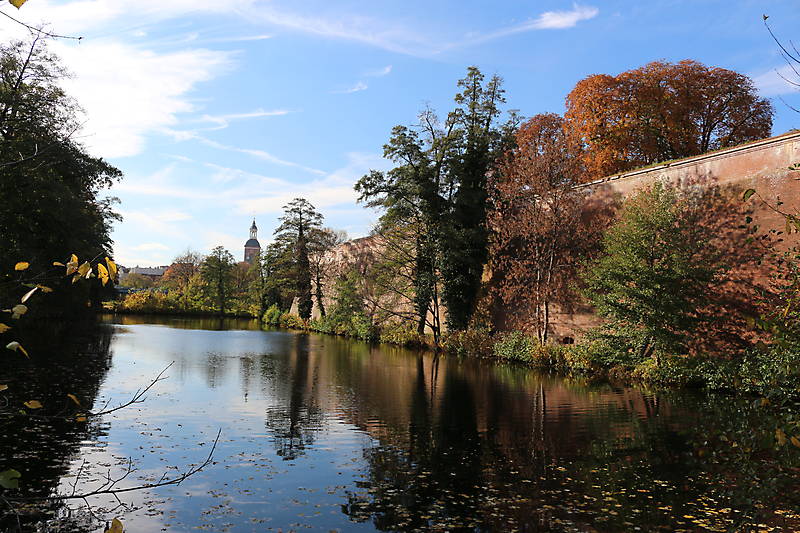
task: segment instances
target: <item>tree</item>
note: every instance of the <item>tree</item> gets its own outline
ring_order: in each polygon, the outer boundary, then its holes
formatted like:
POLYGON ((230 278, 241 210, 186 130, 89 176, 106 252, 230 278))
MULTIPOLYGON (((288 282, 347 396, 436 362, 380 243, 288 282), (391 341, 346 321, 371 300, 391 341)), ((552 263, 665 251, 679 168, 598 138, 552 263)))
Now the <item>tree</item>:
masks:
POLYGON ((725 266, 713 242, 714 235, 703 222, 703 206, 696 195, 657 184, 639 192, 624 205, 619 219, 604 236, 602 257, 591 265, 585 277, 589 297, 601 316, 611 319, 616 330, 624 331, 638 343, 635 356, 641 360, 660 351, 679 353, 686 348, 686 341, 700 324, 711 319, 704 311, 710 300, 713 285, 725 273, 725 266))
POLYGON ((381 235, 390 236, 396 250, 406 250, 413 267, 405 273, 411 276, 418 332, 424 331, 428 315, 438 309, 440 293, 446 304, 448 326, 452 329, 466 328, 475 306, 487 253, 486 204, 487 196, 486 177, 497 156, 506 149, 517 121, 514 113, 502 128, 497 125, 500 114, 499 105, 504 102, 501 78, 495 76, 485 83, 483 74, 475 67, 470 67, 465 78, 457 82, 461 92, 455 96, 456 106, 442 123, 434 111, 427 109, 420 114, 418 124, 413 127, 395 126, 383 154, 398 166, 387 172, 372 171, 355 185, 361 201, 385 211, 377 230, 381 235), (396 240, 402 234, 413 241, 403 244, 396 240), (392 231, 396 227, 409 227, 416 231, 392 231))
POLYGON ((722 68, 711 68, 695 61, 685 60, 678 63, 657 61, 615 76, 593 75, 579 82, 566 98, 566 126, 569 133, 584 147, 583 158, 587 173, 585 181, 668 160, 692 156, 769 136, 771 132, 773 108, 769 101, 759 97, 757 89, 750 77, 722 68))
POLYGON ((555 114, 542 114, 533 117, 522 125, 516 135, 516 147, 505 155, 491 179, 491 207, 488 225, 492 231, 490 252, 493 287, 504 304, 511 307, 512 326, 522 328, 531 327, 542 345, 547 342, 550 323, 551 303, 556 302, 563 305, 574 299, 573 289, 579 266, 592 244, 598 241, 596 234, 604 225, 594 216, 590 224, 584 216, 587 210, 585 193, 575 188, 581 173, 579 148, 564 134, 562 117, 555 114))
POLYGON ((215 303, 220 316, 224 316, 232 295, 233 272, 235 265, 235 260, 231 253, 221 246, 217 246, 212 251, 205 259, 201 266, 201 275, 207 291, 209 295, 215 303))
POLYGON ((189 308, 190 290, 190 286, 192 278, 199 274, 201 265, 204 259, 202 255, 188 248, 184 253, 174 258, 172 263, 165 272, 160 283, 164 287, 175 290, 179 293, 182 305, 185 310, 189 308))
POLYGON ((487 200, 487 176, 498 155, 503 153, 511 131, 515 129, 517 120, 514 114, 504 129, 497 128, 497 121, 500 115, 499 105, 505 102, 501 77, 494 75, 485 85, 483 75, 477 67, 469 67, 466 77, 457 83, 463 91, 454 97, 458 107, 450 114, 458 129, 458 141, 449 168, 455 190, 443 233, 445 239, 441 244, 442 257, 443 295, 447 311, 447 322, 450 329, 461 330, 466 329, 472 316, 478 297, 488 252, 488 232, 486 224, 487 200))
POLYGON ((320 230, 323 218, 308 201, 302 198, 296 198, 284 207, 284 215, 280 218, 281 223, 275 231, 276 242, 280 243, 284 248, 292 250, 293 276, 296 296, 298 300, 298 315, 306 321, 310 318, 313 305, 311 290, 311 268, 309 256, 309 239, 314 231, 320 230))
MULTIPOLYGON (((101 198, 99 193, 121 177, 121 172, 101 159, 90 156, 72 137, 79 127, 80 108, 61 90, 61 81, 66 75, 57 58, 48 52, 43 41, 38 37, 26 43, 19 41, 0 46, 0 249, 4 251, 0 266, 6 272, 21 258, 34 264, 46 264, 54 258, 65 258, 74 253, 82 257, 96 258, 111 255, 110 223, 119 218, 112 210, 113 198, 101 198)), ((65 299, 86 299, 80 291, 58 292, 65 299)))

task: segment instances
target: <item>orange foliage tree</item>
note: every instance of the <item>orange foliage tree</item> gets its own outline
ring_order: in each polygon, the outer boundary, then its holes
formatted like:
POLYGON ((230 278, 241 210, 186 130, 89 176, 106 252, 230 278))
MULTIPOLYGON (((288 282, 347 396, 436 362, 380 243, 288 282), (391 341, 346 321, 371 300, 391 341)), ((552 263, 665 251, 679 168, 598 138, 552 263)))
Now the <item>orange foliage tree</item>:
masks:
POLYGON ((504 305, 514 309, 508 314, 511 322, 508 326, 531 330, 542 344, 547 342, 550 328, 552 303, 557 302, 562 306, 574 298, 572 289, 579 265, 590 251, 591 243, 600 242, 595 234, 603 227, 599 218, 587 216, 588 202, 584 191, 575 188, 582 171, 579 148, 564 132, 562 116, 554 114, 539 114, 522 124, 516 135, 517 147, 506 154, 490 182, 490 199, 492 207, 489 222, 492 233, 490 253, 492 259, 493 289, 504 305))
POLYGON ((759 97, 753 82, 749 77, 727 69, 708 67, 696 61, 686 60, 677 63, 657 61, 615 76, 594 74, 579 82, 566 98, 565 126, 570 136, 584 148, 582 157, 586 170, 585 181, 668 160, 692 156, 769 136, 772 128, 773 107, 769 101, 759 97))

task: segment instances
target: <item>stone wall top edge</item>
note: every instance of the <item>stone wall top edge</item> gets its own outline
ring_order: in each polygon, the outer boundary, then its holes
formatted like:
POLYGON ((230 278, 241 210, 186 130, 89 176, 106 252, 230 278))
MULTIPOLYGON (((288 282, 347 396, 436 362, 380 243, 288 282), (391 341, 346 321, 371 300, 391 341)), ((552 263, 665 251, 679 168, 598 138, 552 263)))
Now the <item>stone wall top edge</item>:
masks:
POLYGON ((785 134, 738 146, 712 152, 646 168, 609 176, 576 186, 577 189, 590 188, 613 181, 625 180, 676 168, 695 165, 699 163, 727 158, 775 147, 777 145, 785 145, 800 141, 800 132, 791 132, 785 134))

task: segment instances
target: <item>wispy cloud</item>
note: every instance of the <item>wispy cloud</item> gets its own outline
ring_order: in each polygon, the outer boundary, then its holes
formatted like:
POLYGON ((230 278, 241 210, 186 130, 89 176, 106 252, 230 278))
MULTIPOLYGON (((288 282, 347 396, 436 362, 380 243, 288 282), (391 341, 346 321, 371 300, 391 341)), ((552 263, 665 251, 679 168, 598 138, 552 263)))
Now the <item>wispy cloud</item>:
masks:
POLYGON ((234 121, 265 117, 282 116, 291 113, 287 110, 276 110, 266 111, 262 109, 259 109, 251 112, 235 114, 215 115, 211 115, 205 114, 198 119, 199 122, 209 122, 217 125, 213 128, 208 129, 210 130, 215 130, 227 128, 233 120, 234 121))
POLYGON ((392 65, 388 65, 382 68, 369 71, 363 74, 368 77, 382 77, 387 75, 391 73, 393 69, 392 65))
POLYGON ((521 23, 503 28, 487 33, 477 35, 461 42, 453 43, 450 47, 455 48, 475 45, 517 34, 533 31, 569 29, 575 27, 579 22, 595 18, 599 13, 599 8, 574 4, 572 10, 564 11, 550 11, 542 13, 537 17, 521 23))
POLYGON ((332 91, 332 93, 337 94, 349 94, 366 90, 368 89, 368 85, 360 80, 354 85, 350 87, 345 89, 332 91))
POLYGON ((800 84, 800 80, 790 65, 785 65, 753 77, 753 80, 761 95, 765 97, 770 97, 796 93, 800 90, 796 85, 792 85, 787 79, 800 84))

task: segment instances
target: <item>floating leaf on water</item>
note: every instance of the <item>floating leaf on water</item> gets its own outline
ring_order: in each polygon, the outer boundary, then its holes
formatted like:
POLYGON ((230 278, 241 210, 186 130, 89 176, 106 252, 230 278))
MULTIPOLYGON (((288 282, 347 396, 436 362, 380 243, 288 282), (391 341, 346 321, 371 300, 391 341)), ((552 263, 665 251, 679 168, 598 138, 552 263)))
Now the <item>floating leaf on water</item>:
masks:
POLYGON ((57 262, 53 262, 52 265, 55 266, 65 267, 66 265, 63 263, 56 261, 57 262))
POLYGON ((75 420, 78 422, 85 422, 87 421, 87 417, 86 416, 82 414, 78 414, 77 416, 76 414, 75 420))
POLYGON ((743 201, 746 201, 756 193, 755 189, 750 188, 745 191, 742 196, 743 201))
POLYGON ((790 441, 795 447, 800 448, 800 438, 799 440, 796 436, 792 436, 790 439, 790 441))
POLYGON ((15 271, 23 271, 29 268, 30 264, 31 263, 25 262, 17 262, 15 266, 15 271))
POLYGON ((0 392, 7 390, 9 388, 8 385, 4 384, 0 384, 0 392))
POLYGON ((39 288, 40 287, 34 287, 34 288, 27 292, 21 299, 21 303, 25 303, 39 288))
POLYGON ((115 517, 112 521, 111 525, 104 533, 124 533, 124 528, 122 522, 115 517))
POLYGON ((12 319, 18 319, 23 315, 27 313, 28 309, 28 307, 22 304, 19 304, 14 306, 11 310, 12 315, 12 319))
POLYGON ((37 400, 30 400, 22 404, 30 409, 41 409, 43 406, 41 402, 37 400))
POLYGON ((15 341, 11 341, 13 342, 8 343, 6 347, 8 349, 14 351, 19 351, 28 358, 29 356, 26 350, 21 346, 19 342, 15 341))
POLYGON ((4 333, 11 329, 11 327, 5 324, 1 323, 0 324, 0 334, 4 333))
POLYGON ((7 489, 17 489, 19 485, 19 479, 21 478, 21 474, 18 470, 10 469, 0 472, 0 487, 7 489))
POLYGON ((45 293, 49 293, 53 292, 53 289, 49 287, 42 285, 36 285, 41 291, 45 293))
POLYGON ((78 399, 74 394, 68 393, 67 396, 68 397, 78 406, 80 407, 81 405, 78 399))
POLYGON ((777 441, 779 446, 783 446, 787 443, 787 438, 785 433, 781 428, 777 428, 775 432, 776 441, 777 441))

